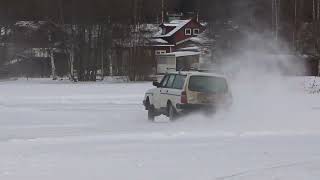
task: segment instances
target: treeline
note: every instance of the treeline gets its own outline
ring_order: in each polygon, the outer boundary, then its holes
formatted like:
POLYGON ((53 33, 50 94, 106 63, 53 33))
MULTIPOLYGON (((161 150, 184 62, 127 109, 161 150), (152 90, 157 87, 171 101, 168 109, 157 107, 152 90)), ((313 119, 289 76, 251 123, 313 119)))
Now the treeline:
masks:
MULTIPOLYGON (((297 52, 315 57, 320 57, 320 0, 201 0, 72 0, 0 0, 0 16, 1 40, 6 39, 6 35, 12 33, 14 29, 13 25, 18 21, 47 21, 54 25, 54 28, 46 27, 47 44, 42 46, 50 50, 51 65, 56 61, 55 50, 59 48, 60 58, 65 59, 64 63, 60 63, 64 70, 61 74, 69 74, 74 79, 76 75, 79 80, 95 80, 96 74, 109 75, 127 75, 133 80, 139 79, 154 67, 154 62, 147 60, 154 58, 151 51, 141 46, 152 33, 150 29, 142 26, 144 24, 157 24, 161 22, 162 11, 167 12, 194 12, 199 15, 200 20, 208 22, 208 28, 212 38, 223 37, 215 41, 214 47, 220 47, 220 49, 229 49, 224 43, 233 44, 236 39, 240 39, 244 31, 250 31, 269 34, 268 38, 281 39, 289 43, 290 47, 297 52), (230 34, 229 33, 230 27, 239 27, 230 34)), ((0 49, 1 63, 7 61, 8 53, 7 48, 3 42, 0 49)), ((52 66, 52 72, 62 69, 57 62, 57 67, 52 66)))
MULTIPOLYGON (((30 0, 26 1, 16 0, 1 0, 1 12, 2 18, 6 18, 14 20, 25 18, 39 18, 49 16, 49 17, 60 16, 60 8, 62 8, 66 17, 70 17, 73 14, 78 17, 93 16, 99 17, 116 16, 120 19, 123 17, 131 17, 133 9, 132 8, 137 1, 143 9, 145 16, 156 17, 161 10, 161 0, 30 0)), ((266 12, 272 8, 272 0, 241 0, 243 1, 229 0, 164 0, 166 10, 184 12, 199 10, 203 16, 213 18, 217 16, 231 16, 239 13, 240 12, 245 14, 248 12, 259 14, 266 12), (256 7, 264 7, 261 9, 256 7)), ((306 1, 304 0, 296 0, 299 5, 299 10, 307 8, 305 12, 310 12, 304 15, 306 16, 310 15, 313 1, 313 0, 306 1)), ((288 9, 294 5, 295 0, 280 0, 283 10, 288 9)))
MULTIPOLYGON (((0 0, 0 24, 12 23, 23 20, 41 20, 50 19, 56 22, 61 22, 72 24, 104 22, 108 17, 114 22, 119 22, 132 23, 136 20, 143 22, 155 22, 161 18, 161 7, 162 0, 22 0, 0 0)), ((234 19, 242 23, 247 23, 254 19, 258 19, 260 23, 272 24, 272 16, 277 12, 274 12, 275 4, 279 5, 278 9, 280 14, 279 19, 281 23, 286 23, 293 24, 296 22, 311 22, 317 7, 318 0, 240 0, 242 1, 234 0, 163 0, 164 4, 164 11, 168 12, 192 12, 197 11, 202 19, 208 21, 227 19, 234 19)))

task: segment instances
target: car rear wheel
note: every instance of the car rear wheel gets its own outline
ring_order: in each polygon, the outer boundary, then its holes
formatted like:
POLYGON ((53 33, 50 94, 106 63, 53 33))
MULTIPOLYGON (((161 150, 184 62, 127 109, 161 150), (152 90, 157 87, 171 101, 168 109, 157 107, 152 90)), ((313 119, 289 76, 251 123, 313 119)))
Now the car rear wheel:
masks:
POLYGON ((167 109, 168 107, 168 116, 170 121, 173 121, 177 119, 177 113, 174 107, 169 103, 167 109))

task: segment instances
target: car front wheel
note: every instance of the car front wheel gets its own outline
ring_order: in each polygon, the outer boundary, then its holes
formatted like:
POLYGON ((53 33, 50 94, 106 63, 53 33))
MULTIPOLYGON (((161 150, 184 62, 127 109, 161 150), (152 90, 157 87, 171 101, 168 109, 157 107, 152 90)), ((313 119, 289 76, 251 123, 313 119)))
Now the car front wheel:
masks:
POLYGON ((155 120, 155 111, 153 107, 151 106, 149 101, 147 101, 148 116, 148 120, 153 121, 155 120))
POLYGON ((153 109, 151 107, 148 111, 148 120, 150 121, 154 121, 155 119, 155 114, 153 109))

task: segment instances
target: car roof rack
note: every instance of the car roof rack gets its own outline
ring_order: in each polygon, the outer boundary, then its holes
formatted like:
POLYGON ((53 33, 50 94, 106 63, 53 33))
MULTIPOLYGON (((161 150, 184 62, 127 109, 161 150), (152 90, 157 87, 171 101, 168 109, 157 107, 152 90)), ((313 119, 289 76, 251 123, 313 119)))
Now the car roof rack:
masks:
POLYGON ((168 71, 172 70, 177 71, 176 68, 167 68, 165 74, 171 73, 168 71))
POLYGON ((167 70, 166 74, 171 73, 167 71, 169 70, 173 70, 179 73, 180 74, 182 74, 180 73, 184 71, 186 72, 190 71, 206 73, 214 73, 223 74, 223 73, 214 69, 201 69, 195 68, 189 67, 191 68, 182 68, 178 70, 175 68, 167 68, 167 70))
POLYGON ((204 72, 215 72, 212 70, 208 70, 210 69, 205 70, 207 69, 202 69, 194 68, 190 67, 192 68, 186 68, 188 69, 184 68, 183 68, 178 71, 191 71, 204 72))

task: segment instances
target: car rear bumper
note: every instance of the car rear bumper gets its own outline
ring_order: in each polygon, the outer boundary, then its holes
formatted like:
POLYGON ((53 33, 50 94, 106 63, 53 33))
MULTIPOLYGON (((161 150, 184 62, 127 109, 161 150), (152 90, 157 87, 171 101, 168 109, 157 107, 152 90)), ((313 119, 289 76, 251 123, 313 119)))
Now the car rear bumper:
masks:
POLYGON ((178 110, 185 111, 197 111, 201 110, 210 111, 215 109, 215 105, 213 104, 177 104, 177 106, 176 106, 178 110))

